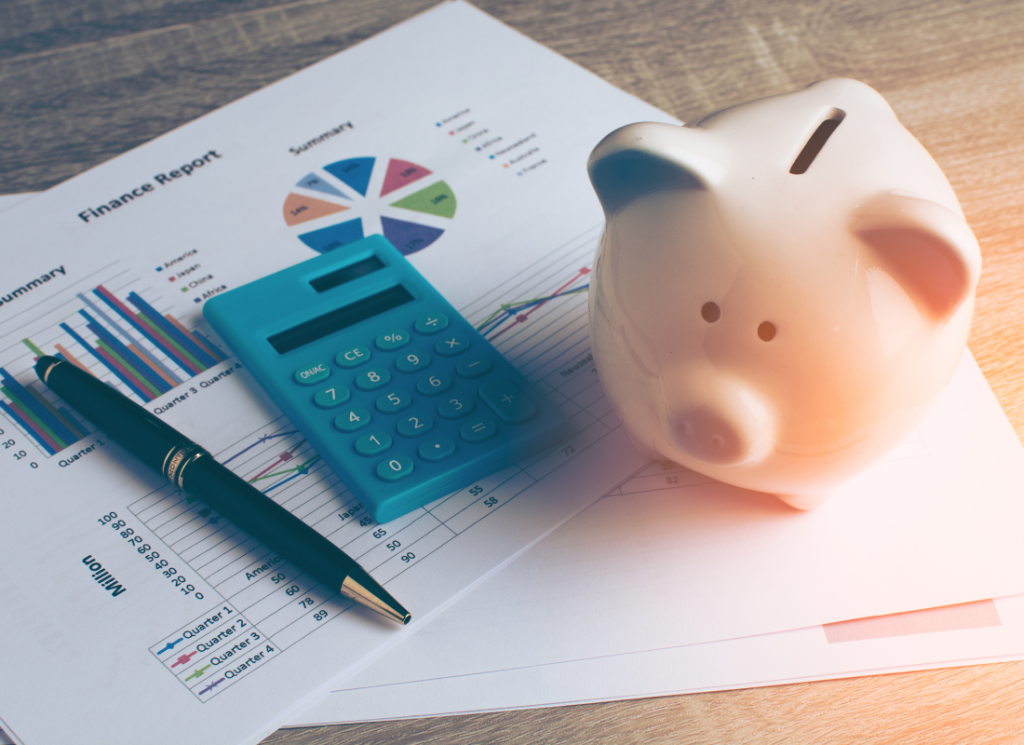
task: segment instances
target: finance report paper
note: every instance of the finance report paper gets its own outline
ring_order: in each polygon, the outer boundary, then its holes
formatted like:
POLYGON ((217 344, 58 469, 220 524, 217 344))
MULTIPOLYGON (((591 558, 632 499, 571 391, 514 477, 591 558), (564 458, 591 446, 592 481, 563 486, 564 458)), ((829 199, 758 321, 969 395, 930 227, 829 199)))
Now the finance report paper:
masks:
POLYGON ((606 132, 634 120, 669 118, 463 3, 452 1, 94 169, 0 216, 5 248, 0 301, 0 416, 5 513, 0 529, 2 617, 0 707, 3 729, 18 742, 137 743, 151 738, 202 743, 255 741, 276 727, 289 710, 415 631, 440 608, 643 465, 605 401, 589 360, 585 289, 602 214, 586 178, 586 156, 606 132), (382 233, 573 421, 576 435, 556 448, 385 525, 376 525, 264 395, 201 319, 203 302, 221 292, 372 233, 382 233), (58 354, 88 369, 185 433, 351 554, 414 614, 412 626, 403 630, 341 600, 141 465, 37 383, 31 366, 40 354, 58 354))

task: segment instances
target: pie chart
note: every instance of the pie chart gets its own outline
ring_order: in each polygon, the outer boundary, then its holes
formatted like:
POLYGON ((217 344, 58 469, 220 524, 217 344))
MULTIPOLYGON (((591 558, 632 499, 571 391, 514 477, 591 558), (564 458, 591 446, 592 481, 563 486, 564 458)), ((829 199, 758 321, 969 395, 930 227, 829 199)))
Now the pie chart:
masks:
POLYGON ((382 234, 405 256, 427 248, 441 237, 456 212, 457 200, 449 185, 424 166, 396 158, 355 157, 328 164, 300 179, 285 199, 283 213, 285 224, 296 229, 298 238, 308 247, 322 254, 376 233, 382 234))

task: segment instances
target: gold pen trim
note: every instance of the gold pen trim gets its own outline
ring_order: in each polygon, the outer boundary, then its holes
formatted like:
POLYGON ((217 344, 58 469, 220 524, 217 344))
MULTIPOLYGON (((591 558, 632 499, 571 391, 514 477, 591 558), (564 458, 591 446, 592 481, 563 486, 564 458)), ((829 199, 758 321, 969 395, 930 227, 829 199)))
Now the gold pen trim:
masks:
POLYGON ((58 360, 48 366, 42 376, 42 380, 44 384, 48 384, 48 377, 51 371, 62 362, 58 360))
POLYGON ((193 443, 189 443, 171 449, 165 456, 161 469, 162 474, 174 485, 183 489, 184 472, 190 465, 208 453, 201 447, 193 443))
POLYGON ((401 607, 395 608, 367 589, 356 580, 349 576, 344 581, 339 590, 341 594, 367 607, 404 625, 411 621, 411 614, 401 607))

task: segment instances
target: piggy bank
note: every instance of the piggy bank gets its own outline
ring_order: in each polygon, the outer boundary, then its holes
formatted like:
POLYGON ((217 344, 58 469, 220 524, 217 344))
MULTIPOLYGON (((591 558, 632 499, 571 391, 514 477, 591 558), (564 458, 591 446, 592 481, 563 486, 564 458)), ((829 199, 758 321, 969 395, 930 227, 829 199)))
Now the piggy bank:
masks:
POLYGON ((727 108, 686 127, 644 122, 617 129, 597 145, 588 162, 589 175, 607 218, 591 281, 589 310, 594 358, 605 391, 637 447, 655 457, 670 460, 720 481, 776 496, 796 508, 812 508, 910 434, 956 369, 968 335, 981 260, 978 246, 943 172, 875 90, 852 79, 826 79, 799 91, 727 108))

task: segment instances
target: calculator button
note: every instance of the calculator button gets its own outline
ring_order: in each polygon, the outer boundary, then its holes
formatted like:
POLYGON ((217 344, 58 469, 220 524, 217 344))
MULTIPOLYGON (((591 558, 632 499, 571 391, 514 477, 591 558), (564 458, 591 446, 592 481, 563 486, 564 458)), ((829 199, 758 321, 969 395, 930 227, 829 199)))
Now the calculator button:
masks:
POLYGON ((456 367, 456 371, 459 376, 468 379, 474 379, 482 376, 489 372, 492 368, 492 362, 488 357, 480 355, 463 359, 456 367))
POLYGON ((409 407, 412 403, 412 398, 410 394, 403 391, 393 391, 377 398, 375 406, 379 412, 388 414, 397 412, 409 407))
POLYGON ((362 373, 355 378, 355 386, 362 390, 367 391, 373 390, 385 385, 391 381, 391 372, 385 368, 373 368, 362 373))
POLYGON ((339 430, 345 432, 351 432, 359 429, 369 424, 371 417, 370 412, 363 408, 359 407, 353 407, 343 411, 334 418, 334 426, 339 430))
POLYGON ((462 426, 459 432, 461 439, 469 443, 479 443, 491 438, 497 433, 497 425, 492 420, 484 418, 475 418, 462 426))
POLYGON ((439 313, 420 317, 415 323, 414 328, 417 333, 426 335, 430 335, 441 331, 448 327, 449 321, 445 315, 439 313))
POLYGON ((342 367, 349 368, 358 366, 368 361, 371 357, 371 352, 366 346, 356 346, 339 352, 335 357, 335 363, 342 367))
POLYGON ((435 351, 440 355, 446 357, 451 357, 460 354, 469 349, 470 343, 468 339, 464 336, 459 334, 447 335, 440 339, 435 344, 435 351))
POLYGON ((436 462, 449 457, 455 453, 455 443, 450 437, 438 436, 430 439, 424 442, 419 446, 418 451, 419 456, 424 460, 430 462, 436 462))
POLYGON ((423 377, 417 382, 416 389, 420 394, 427 396, 433 396, 444 392, 451 388, 453 381, 449 376, 443 373, 436 373, 423 377))
POLYGON ((411 339, 411 335, 402 330, 393 330, 378 336, 375 340, 375 344, 377 348, 383 351, 391 351, 402 347, 408 344, 411 339))
POLYGON ((417 352, 400 355, 395 363, 396 369, 404 373, 411 373, 422 369, 430 365, 431 359, 427 353, 423 352, 417 352))
POLYGON ((391 436, 385 432, 378 431, 374 431, 358 439, 355 444, 355 449, 357 453, 366 456, 371 456, 376 455, 389 449, 393 442, 391 436))
POLYGON ((400 455, 377 464, 376 472, 379 478, 386 481, 396 481, 412 473, 414 466, 413 462, 410 457, 400 455))
POLYGON ((446 400, 440 403, 438 407, 438 413, 442 418, 449 419, 456 419, 471 413, 475 407, 475 403, 472 398, 460 395, 446 400))
POLYGON ((304 385, 312 385, 324 380, 330 376, 330 369, 327 363, 321 362, 298 369, 294 374, 295 381, 304 385))
POLYGON ((400 435, 410 438, 419 436, 428 433, 433 427, 433 419, 429 415, 421 414, 422 415, 411 416, 400 421, 397 425, 396 429, 400 435))
POLYGON ((502 421, 512 424, 519 424, 527 421, 535 416, 537 412, 536 406, 510 381, 503 379, 489 380, 481 385, 478 392, 480 396, 488 406, 502 421))
POLYGON ((314 397, 314 403, 321 408, 331 408, 344 403, 350 399, 352 393, 345 385, 337 384, 329 388, 324 389, 316 393, 314 397))

